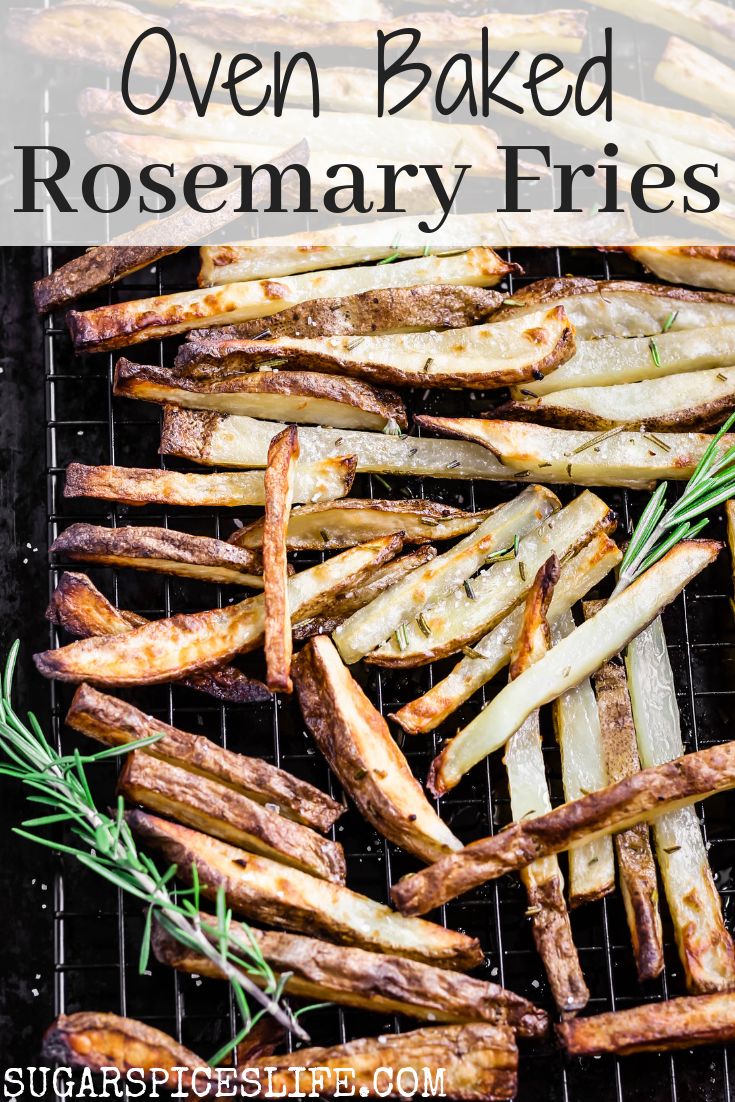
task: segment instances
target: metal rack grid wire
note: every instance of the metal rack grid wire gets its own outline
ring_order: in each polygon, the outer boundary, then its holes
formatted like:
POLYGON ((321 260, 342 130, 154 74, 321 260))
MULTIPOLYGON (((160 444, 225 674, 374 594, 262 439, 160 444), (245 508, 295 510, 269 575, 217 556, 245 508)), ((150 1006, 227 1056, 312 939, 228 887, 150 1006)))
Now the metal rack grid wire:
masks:
MULTIPOLYGON (((168 1031, 205 1058, 235 1029, 235 1008, 224 985, 172 973, 154 963, 145 975, 137 974, 142 915, 118 892, 61 858, 54 886, 55 961, 55 1014, 99 1008, 137 1017, 168 1031)), ((226 538, 243 510, 130 510, 120 506, 63 499, 63 473, 70 460, 140 466, 169 463, 157 455, 159 410, 111 397, 114 356, 74 357, 61 317, 50 317, 45 324, 45 365, 49 543, 72 521, 84 519, 103 524, 150 523, 226 538)), ((600 1102, 728 1100, 735 1086, 727 1048, 565 1063, 551 1041, 522 1051, 519 1099, 587 1100, 593 1090, 600 1102)), ((735 714, 735 692, 730 675, 735 667, 735 633, 728 598, 730 579, 724 560, 693 584, 664 617, 678 687, 684 737, 688 749, 725 739, 735 714)), ((339 789, 306 737, 296 704, 286 700, 242 707, 223 706, 176 685, 135 692, 133 702, 171 723, 206 735, 233 749, 262 756, 340 795, 339 789)), ((541 964, 533 948, 522 887, 508 876, 444 907, 437 919, 480 937, 488 958, 482 974, 552 1008, 541 964)), ((683 993, 683 980, 666 915, 666 969, 660 980, 642 990, 637 984, 621 902, 616 895, 573 913, 575 938, 591 993, 590 1013, 683 993)), ((225 604, 237 596, 230 588, 55 562, 48 567, 50 592, 64 569, 84 569, 115 604, 153 617, 225 604)), ((472 773, 441 805, 441 811, 465 842, 497 830, 510 818, 502 766, 497 754, 472 773)), ((383 900, 391 882, 416 865, 368 827, 350 809, 333 834, 347 849, 349 886, 383 900)), ((473 509, 495 504, 513 492, 512 484, 391 478, 389 492, 378 478, 360 475, 353 494, 360 496, 426 496, 473 509)), ((521 262, 526 275, 508 279, 509 293, 530 279, 548 275, 581 274, 605 278, 641 276, 625 258, 582 250, 516 250, 512 258, 521 262)), ((357 1036, 413 1027, 409 1021, 329 1007, 308 1018, 313 1043, 336 1043, 357 1036)), ((731 908, 735 839, 726 798, 714 798, 704 809, 704 830, 727 916, 731 908)), ((196 260, 191 250, 129 279, 97 298, 108 302, 191 287, 196 260)), ((424 690, 445 667, 440 663, 414 671, 359 673, 370 695, 386 714, 424 690)), ((484 689, 431 738, 405 740, 402 746, 420 779, 443 737, 484 704, 498 683, 484 689)), ((67 748, 75 741, 62 722, 72 694, 67 686, 49 683, 53 736, 67 748)), ((639 512, 643 495, 605 490, 601 494, 618 512, 623 532, 639 512)), ((408 404, 436 412, 459 413, 456 393, 413 393, 408 404)), ((562 797, 557 747, 545 731, 548 769, 554 799, 562 797)), ((151 342, 133 351, 137 359, 171 363, 172 344, 151 342)), ((114 768, 105 766, 95 772, 96 796, 103 801, 114 789, 114 768)), ((491 407, 490 397, 474 395, 473 413, 491 407)), ((64 261, 57 251, 46 250, 47 271, 64 261)), ((51 626, 51 647, 68 638, 51 626)), ((577 491, 567 486, 559 494, 566 503, 577 491)), ((722 517, 712 527, 722 536, 722 517)))

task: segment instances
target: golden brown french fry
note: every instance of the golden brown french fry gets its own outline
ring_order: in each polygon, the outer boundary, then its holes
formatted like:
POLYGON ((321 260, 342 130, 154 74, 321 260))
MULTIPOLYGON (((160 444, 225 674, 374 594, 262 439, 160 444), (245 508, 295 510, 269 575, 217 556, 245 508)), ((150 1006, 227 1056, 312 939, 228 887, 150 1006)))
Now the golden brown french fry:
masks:
POLYGON ((214 899, 220 884, 225 887, 228 903, 235 912, 264 923, 381 953, 392 953, 438 966, 462 970, 474 967, 484 958, 477 940, 426 921, 405 918, 389 908, 349 889, 243 851, 190 829, 141 811, 132 811, 126 815, 132 829, 143 842, 152 845, 176 865, 181 878, 191 880, 191 868, 196 865, 203 896, 214 899))
MULTIPOLYGON (((196 614, 182 614, 143 625, 121 635, 84 639, 53 651, 47 651, 35 656, 36 667, 46 676, 73 682, 87 681, 99 685, 152 684, 173 680, 223 664, 239 653, 254 649, 264 638, 265 613, 263 593, 237 604, 196 614)), ((370 542, 293 576, 287 585, 292 618, 308 619, 328 606, 336 593, 359 582, 374 569, 395 556, 401 547, 401 538, 394 536, 370 542)))
MULTIPOLYGON (((648 824, 639 823, 614 837, 620 885, 639 981, 647 981, 659 975, 664 965, 662 928, 658 904, 658 884, 648 824)), ((605 765, 609 784, 613 784, 640 771, 636 734, 624 666, 619 658, 608 661, 592 676, 599 714, 605 765)), ((583 602, 583 613, 590 620, 605 604, 601 602, 583 602)))
POLYGON ((306 826, 300 824, 212 779, 140 751, 134 751, 127 756, 118 781, 117 791, 130 803, 140 805, 235 846, 335 883, 344 883, 346 872, 344 853, 341 845, 323 837, 306 826))
MULTIPOLYGON (((730 572, 734 590, 735 588, 735 500, 729 499, 725 504, 727 539, 730 561, 730 572)), ((735 597, 731 596, 730 603, 735 616, 735 597)))
POLYGON ((365 819, 383 836, 428 863, 447 853, 461 849, 462 844, 430 805, 401 751, 393 739, 386 723, 344 665, 335 647, 327 637, 320 636, 310 640, 293 661, 293 674, 302 715, 318 747, 365 819))
POLYGON ((69 726, 106 746, 123 746, 157 735, 157 741, 146 746, 142 752, 198 777, 202 777, 260 804, 276 808, 280 816, 325 833, 344 812, 344 807, 318 788, 259 758, 251 758, 219 746, 204 737, 180 730, 144 713, 127 702, 101 693, 84 683, 78 688, 66 717, 69 726))
POLYGON ((267 672, 266 682, 271 691, 292 692, 293 686, 290 674, 292 650, 292 633, 288 589, 288 569, 286 536, 293 497, 294 468, 299 456, 298 430, 294 425, 274 437, 269 449, 265 480, 266 499, 263 538, 263 568, 265 615, 265 652, 267 672))

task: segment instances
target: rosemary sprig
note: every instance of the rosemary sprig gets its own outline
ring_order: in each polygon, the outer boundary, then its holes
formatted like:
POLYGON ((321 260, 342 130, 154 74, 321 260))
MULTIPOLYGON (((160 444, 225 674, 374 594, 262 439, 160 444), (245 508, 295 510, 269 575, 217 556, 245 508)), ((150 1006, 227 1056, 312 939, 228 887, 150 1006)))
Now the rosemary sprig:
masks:
POLYGON ((666 509, 667 482, 661 483, 650 499, 633 533, 620 567, 619 579, 613 595, 618 594, 681 540, 694 538, 707 524, 709 518, 703 515, 735 494, 735 445, 730 447, 718 458, 718 444, 735 422, 734 412, 709 443, 678 501, 666 509))
POLYGON ((72 756, 62 756, 48 741, 34 715, 29 712, 27 725, 17 715, 10 699, 19 646, 16 641, 7 657, 0 696, 0 775, 18 780, 34 792, 27 799, 48 809, 44 815, 26 820, 13 832, 36 843, 76 858, 81 864, 146 905, 146 917, 139 963, 142 972, 148 965, 153 918, 181 944, 208 958, 229 981, 243 1022, 238 1035, 211 1059, 214 1066, 232 1052, 262 1016, 268 1012, 285 1028, 306 1041, 308 1036, 282 998, 287 975, 278 977, 264 959, 247 925, 232 926, 232 911, 227 907, 224 888, 218 891, 215 916, 200 913, 200 882, 192 865, 192 888, 172 893, 168 885, 177 871, 174 864, 162 873, 150 857, 140 851, 124 817, 121 797, 114 816, 100 811, 93 802, 85 766, 117 757, 155 742, 158 736, 84 756, 77 749, 72 756), (66 825, 79 844, 70 845, 35 832, 40 828, 61 824, 66 825), (253 1015, 249 1000, 259 1004, 260 1010, 253 1015), (257 975, 263 989, 253 980, 257 975))

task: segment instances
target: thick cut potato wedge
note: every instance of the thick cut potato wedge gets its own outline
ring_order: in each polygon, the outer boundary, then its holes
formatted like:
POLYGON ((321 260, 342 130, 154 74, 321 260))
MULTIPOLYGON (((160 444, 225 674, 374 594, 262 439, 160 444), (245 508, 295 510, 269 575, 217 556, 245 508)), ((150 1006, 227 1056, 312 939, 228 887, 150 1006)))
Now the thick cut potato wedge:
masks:
MULTIPOLYGON (((503 321, 465 328, 400 335, 355 337, 341 336, 281 337, 269 340, 229 341, 205 346, 200 357, 192 357, 191 346, 185 346, 183 359, 198 370, 256 371, 261 364, 276 363, 280 369, 303 366, 381 384, 438 388, 491 389, 538 379, 552 372, 573 355, 575 347, 573 330, 562 308, 554 307, 503 321)), ((248 412, 231 408, 224 412, 248 412)))
MULTIPOLYGON (((301 458, 305 465, 348 454, 355 457, 358 471, 369 473, 417 475, 442 478, 482 478, 507 480, 510 472, 484 448, 477 445, 379 433, 306 427, 300 430, 301 458)), ((176 455, 202 464, 236 467, 266 467, 268 445, 274 433, 285 428, 285 424, 164 406, 160 451, 165 455, 176 455)))
POLYGON ((631 18, 680 35, 700 45, 730 57, 735 43, 735 13, 728 5, 717 0, 698 0, 694 5, 687 0, 652 0, 642 7, 629 0, 600 0, 600 6, 627 16, 631 18))
POLYGON ((165 368, 143 366, 121 359, 116 366, 114 389, 116 395, 158 403, 296 423, 319 424, 331 427, 382 431, 393 425, 405 430, 408 424, 404 403, 394 392, 377 390, 367 384, 351 379, 340 379, 324 373, 297 371, 259 371, 232 376, 219 380, 197 380, 185 376, 177 377, 165 368))
POLYGON ((179 251, 177 247, 143 246, 95 246, 34 283, 34 302, 38 313, 43 314, 53 311, 103 287, 115 283, 129 275, 151 265, 166 256, 179 251))
POLYGON ((277 281, 270 279, 235 283, 216 289, 205 289, 112 305, 85 312, 70 312, 67 320, 77 351, 98 351, 116 348, 212 325, 240 322, 271 315, 302 302, 389 288, 435 284, 493 286, 506 274, 507 266, 491 248, 475 248, 456 256, 422 258, 389 264, 283 277, 277 281))
MULTIPOLYGON (((649 829, 647 823, 639 823, 614 837, 620 885, 639 981, 648 981, 660 974, 664 965, 662 928, 658 904, 658 885, 649 829)), ((608 661, 592 676, 599 713, 605 766, 609 784, 615 783, 640 771, 635 729, 624 668, 619 659, 608 661)), ((585 616, 590 619, 602 608, 605 602, 588 602, 583 606, 585 616)))
MULTIPOLYGON (((521 878, 526 890, 534 941, 545 968, 555 1003, 561 1013, 573 1012, 583 1008, 589 1000, 589 992, 585 983, 573 938, 564 893, 564 881, 556 855, 532 863, 521 871, 521 878)), ((508 742, 504 758, 513 820, 517 821, 552 810, 537 711, 530 716, 508 742)), ((511 681, 547 653, 550 641, 547 613, 560 572, 559 559, 554 554, 540 567, 526 600, 519 633, 513 644, 509 674, 511 681)))
POLYGON ((735 293, 735 249, 729 246, 629 246, 624 250, 659 278, 674 283, 681 283, 735 293))
MULTIPOLYGON (((733 584, 733 589, 735 592, 735 499, 730 499, 725 504, 727 540, 730 562, 730 571, 733 584)), ((730 602, 733 613, 735 616, 735 596, 731 596, 730 602)))
POLYGON ((494 316, 494 320, 502 320, 522 310, 531 311, 543 306, 562 305, 575 329, 577 341, 603 337, 634 337, 659 335, 672 314, 676 313, 675 325, 678 330, 735 323, 735 296, 724 293, 696 291, 680 287, 625 281, 601 281, 578 277, 560 277, 536 281, 514 292, 513 296, 494 316))
MULTIPOLYGON (((140 1022, 113 1014, 96 1012, 80 1012, 68 1016, 60 1015, 45 1032, 42 1045, 43 1059, 65 1067, 88 1068, 95 1073, 114 1067, 124 1073, 131 1069, 141 1069, 146 1082, 150 1082, 152 1070, 167 1072, 166 1081, 172 1090, 179 1087, 179 1075, 184 1089, 192 1085, 192 1074, 196 1069, 208 1067, 203 1059, 177 1043, 174 1039, 159 1030, 140 1022)), ((158 1077, 158 1086, 163 1085, 158 1077)))
POLYGON ((293 496, 294 469, 299 455, 298 431, 295 426, 291 426, 274 437, 269 448, 265 480, 266 497, 263 540, 264 613, 265 617, 264 646, 267 672, 266 681, 270 690, 290 693, 293 687, 290 675, 292 652, 292 627, 288 588, 288 569, 286 535, 293 496))
POLYGON ((551 702, 586 678, 617 653, 661 612, 689 582, 717 557, 722 545, 715 541, 682 541, 605 606, 594 616, 557 644, 543 659, 503 689, 475 719, 446 744, 432 765, 429 787, 438 796, 456 785, 465 773, 494 750, 503 746, 528 715, 543 704, 551 702))
POLYGON ((735 367, 723 367, 715 369, 690 372, 619 385, 574 387, 540 397, 506 403, 495 410, 499 417, 580 429, 604 430, 617 427, 637 429, 643 426, 645 430, 676 431, 691 429, 707 429, 720 424, 735 405, 735 367))
MULTIPOLYGON (((311 1001, 336 1003, 383 1014, 402 1013, 409 1017, 435 1022, 457 1023, 485 1021, 498 1024, 508 1024, 522 1037, 542 1036, 548 1029, 548 1015, 528 1001, 493 983, 397 956, 370 953, 362 949, 334 945, 314 938, 282 932, 264 931, 252 927, 242 934, 243 946, 254 942, 277 975, 289 974, 285 989, 288 994, 311 1001)), ((224 978, 209 959, 185 948, 156 924, 151 942, 156 958, 161 962, 180 971, 210 978, 224 978)), ((239 928, 235 922, 231 927, 231 940, 239 942, 239 928)))
POLYGON ((312 785, 259 758, 253 758, 222 748, 204 737, 182 731, 148 715, 124 701, 101 693, 84 683, 78 688, 66 717, 69 726, 106 746, 122 746, 153 736, 159 736, 157 741, 146 746, 141 752, 199 778, 203 778, 259 804, 276 808, 280 816, 323 832, 328 831, 345 811, 342 805, 312 785))
MULTIPOLYGON (((148 622, 145 618, 135 613, 115 608, 93 584, 86 575, 65 572, 60 579, 46 612, 46 618, 76 636, 83 637, 113 635, 125 633, 148 622)), ((271 700, 271 694, 263 683, 245 675, 240 669, 231 665, 223 665, 218 668, 179 679, 182 685, 207 694, 218 700, 233 703, 256 703, 271 700)))
MULTIPOLYGON (((529 531, 520 539, 516 555, 514 546, 509 555, 472 579, 470 589, 460 586, 425 611, 420 620, 404 621, 405 628, 400 639, 393 638, 367 655, 367 662, 381 666, 412 667, 446 656, 474 643, 512 611, 526 595, 539 568, 553 552, 563 561, 579 550, 597 534, 614 529, 615 518, 605 503, 591 492, 585 491, 569 505, 529 531)), ((368 617, 369 609, 362 616, 368 617)))
POLYGON ((407 577, 401 584, 386 592, 365 608, 357 612, 334 632, 334 641, 344 661, 350 665, 369 654, 397 632, 396 648, 400 654, 409 649, 410 642, 407 627, 420 613, 460 587, 493 556, 513 545, 515 540, 532 531, 560 505, 557 497, 540 485, 526 488, 517 498, 499 507, 473 532, 449 550, 407 577))
MULTIPOLYGON (((422 543, 428 540, 454 539, 471 533, 488 518, 492 510, 469 512, 426 499, 406 500, 385 500, 348 498, 338 503, 308 505, 294 508, 291 512, 287 533, 288 550, 337 550, 350 547, 378 536, 401 532, 405 543, 422 543)), ((230 543, 253 552, 261 549, 264 523, 262 519, 235 531, 229 538, 230 543)))
POLYGON ((218 884, 225 887, 228 903, 235 912, 254 920, 380 953, 391 953, 427 963, 461 970, 471 968, 482 961, 482 951, 477 940, 428 922, 406 919, 389 908, 337 884, 331 883, 254 855, 247 855, 235 847, 141 811, 132 811, 126 816, 131 827, 139 838, 164 854, 170 862, 176 864, 180 877, 190 881, 192 866, 196 866, 203 894, 208 898, 216 898, 218 884))
POLYGON ((125 566, 219 583, 263 588, 261 557, 219 540, 155 527, 125 527, 113 529, 78 522, 64 531, 52 544, 50 552, 62 558, 115 566, 125 566))
MULTIPOLYGON (((241 652, 254 649, 263 642, 265 617, 263 594, 259 594, 237 604, 196 614, 182 614, 143 625, 121 635, 84 639, 53 651, 47 651, 35 656, 36 667, 46 676, 73 682, 87 681, 98 685, 124 685, 164 683, 223 664, 241 652)), ((401 547, 400 537, 387 537, 346 551, 326 562, 299 573, 289 580, 288 593, 293 619, 307 619, 325 608, 337 592, 360 581, 373 569, 394 557, 401 547)))
POLYGON ((672 36, 667 43, 654 75, 657 82, 677 95, 683 95, 721 114, 735 117, 735 70, 725 63, 677 36, 672 36))
MULTIPOLYGON (((603 433, 581 430, 563 430, 525 423, 475 418, 444 418, 419 415, 414 420, 422 426, 442 434, 481 444, 505 467, 505 477, 523 481, 535 478, 548 483, 573 482, 580 485, 601 486, 625 486, 642 489, 651 488, 655 480, 688 480, 712 437, 697 433, 666 433, 655 438, 645 431, 619 430, 603 433)), ((735 442, 735 434, 724 437, 721 446, 723 452, 735 442)))
POLYGON ((720 326, 678 331, 674 320, 671 329, 654 338, 635 338, 595 340, 580 342, 574 357, 543 380, 527 383, 512 392, 515 398, 540 396, 571 388, 611 386, 717 367, 728 368, 735 360, 735 326, 720 326))
MULTIPOLYGON (((129 505, 161 504, 166 505, 232 507, 266 504, 263 471, 225 472, 203 474, 143 468, 126 468, 114 466, 93 467, 72 462, 67 469, 64 497, 91 497, 122 502, 129 505)), ((302 502, 330 501, 348 494, 354 480, 357 463, 355 457, 342 455, 296 466, 294 486, 294 500, 302 502)))
POLYGON ((392 890, 393 899, 404 914, 419 914, 431 910, 459 894, 506 873, 523 867, 542 856, 561 852, 573 844, 604 834, 616 834, 638 823, 651 821, 681 807, 688 806, 705 797, 735 787, 735 741, 693 753, 659 766, 646 769, 604 789, 558 807, 544 815, 512 825, 498 835, 472 843, 459 853, 444 858, 432 866, 400 881, 392 890))
MULTIPOLYGON (((402 707, 391 717, 409 734, 426 733, 436 728, 508 663, 513 642, 521 627, 522 609, 516 606, 495 628, 473 645, 471 655, 462 658, 448 675, 436 683, 427 693, 402 707)), ((614 542, 600 532, 564 566, 549 611, 549 619, 552 624, 560 618, 619 562, 621 555, 614 542)))
MULTIPOLYGON (((289 308, 269 317, 267 322, 256 319, 238 324, 191 331, 177 354, 175 365, 178 371, 196 373, 200 355, 203 360, 207 345, 224 341, 253 340, 285 337, 300 338, 319 336, 354 336, 462 328, 487 322, 503 301, 499 293, 486 288, 438 285, 380 289, 337 298, 316 300, 289 308)), ((319 256, 321 250, 291 247, 279 250, 293 260, 284 259, 278 266, 272 258, 275 247, 267 249, 265 262, 261 251, 257 252, 259 263, 268 267, 293 268, 302 257, 319 256)), ((262 276, 243 273, 236 280, 212 279, 214 283, 237 281, 262 276)), ((310 265, 315 268, 334 267, 333 263, 321 263, 315 258, 310 265)), ((354 264, 358 258, 351 254, 344 264, 354 264)), ((223 370, 218 361, 213 361, 212 371, 223 370)), ((270 276, 292 273, 271 270, 270 276)), ((206 372, 208 366, 204 363, 201 370, 206 372)))
POLYGON ((387 724, 346 668, 331 640, 323 636, 310 640, 294 660, 293 671, 301 712, 314 740, 343 787, 365 819, 383 836, 427 863, 431 863, 447 853, 461 849, 462 844, 430 805, 388 729, 387 724))
POLYGON ((727 1043, 735 1039, 735 994, 714 994, 695 997, 676 998, 660 1002, 648 1002, 641 1006, 564 1023, 556 1027, 560 1042, 569 1056, 597 1056, 605 1054, 626 1055, 639 1052, 652 1052, 659 1053, 698 1045, 727 1043))
MULTIPOLYGON (((567 802, 604 787, 608 782, 605 766, 599 714, 590 679, 586 679, 553 702, 552 712, 555 735, 560 749, 563 791, 567 802)), ((570 908, 599 899, 615 889, 615 867, 613 845, 610 838, 603 837, 570 848, 568 854, 569 881, 568 896, 570 908)), ((559 616, 552 631, 554 643, 572 633, 576 626, 570 607, 559 616)), ((615 561, 620 562, 621 553, 616 549, 615 561)))
MULTIPOLYGON (((685 971, 688 991, 698 994, 729 990, 735 988, 735 951, 731 937, 725 926, 720 900, 710 867, 700 825, 694 807, 686 807, 655 819, 653 826, 658 862, 680 956, 685 971)), ((662 624, 659 617, 627 646, 626 665, 641 764, 648 769, 684 754, 675 684, 662 624)))
POLYGON ((140 805, 240 848, 335 883, 344 883, 346 874, 345 858, 341 845, 290 819, 281 817, 279 813, 213 780, 139 751, 134 751, 127 756, 118 781, 117 791, 130 803, 140 805))

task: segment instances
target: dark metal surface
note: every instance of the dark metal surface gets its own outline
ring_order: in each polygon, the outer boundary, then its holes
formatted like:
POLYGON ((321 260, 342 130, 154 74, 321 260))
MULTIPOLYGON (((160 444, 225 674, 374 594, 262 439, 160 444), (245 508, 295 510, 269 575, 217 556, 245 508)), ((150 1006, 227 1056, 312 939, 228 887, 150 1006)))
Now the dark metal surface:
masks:
MULTIPOLYGON (((135 510, 96 502, 63 500, 63 471, 70 461, 156 466, 160 419, 157 408, 110 397, 113 356, 74 357, 60 316, 41 323, 30 314, 30 282, 40 257, 13 252, 6 257, 2 268, 3 338, 2 415, 3 514, 11 555, 2 575, 4 641, 20 632, 24 646, 18 695, 21 705, 49 711, 52 734, 70 748, 78 742, 62 725, 71 694, 68 687, 41 684, 31 672, 30 653, 35 647, 66 640, 44 627, 42 610, 64 564, 53 564, 46 582, 44 544, 75 519, 107 524, 160 523, 202 534, 227 536, 246 510, 135 510), (45 380, 45 442, 43 437, 42 376, 45 380), (48 496, 48 532, 41 530, 48 496)), ((142 918, 137 905, 66 860, 51 863, 45 851, 20 844, 7 833, 23 814, 17 794, 9 791, 3 802, 5 932, 2 962, 0 1056, 2 1064, 35 1062, 42 1029, 55 1013, 97 1008, 132 1015, 169 1031, 206 1058, 228 1035, 235 1019, 225 986, 172 974, 154 963, 143 977, 137 967, 142 918)), ((552 1042, 523 1048, 520 1099, 620 1100, 722 1102, 735 1085, 727 1053, 718 1047, 667 1055, 565 1062, 552 1042)), ((725 554, 664 614, 688 749, 729 738, 734 712, 735 629, 728 601, 730 582, 725 554)), ((339 791, 305 733, 296 704, 289 700, 247 707, 222 707, 185 689, 159 687, 131 694, 135 703, 185 729, 203 733, 235 750, 261 755, 322 786, 339 791)), ((482 973, 551 1008, 548 987, 531 939, 523 890, 516 879, 507 877, 447 906, 438 918, 481 939, 488 958, 482 973)), ((666 915, 666 974, 642 991, 637 984, 621 901, 613 897, 573 913, 573 927, 595 1012, 683 993, 683 979, 666 915)), ((89 576, 118 604, 156 617, 238 599, 238 590, 94 567, 89 576)), ((442 801, 442 813, 465 842, 486 834, 507 823, 509 810, 500 755, 496 755, 442 801)), ((416 865, 349 811, 335 831, 348 854, 348 883, 355 889, 385 900, 389 883, 416 865)), ((509 497, 513 485, 392 478, 390 494, 377 480, 361 475, 353 492, 360 496, 422 495, 470 508, 482 508, 509 497)), ((530 278, 565 273, 599 276, 641 274, 624 259, 588 251, 514 251, 530 278)), ((705 822, 711 858, 728 915, 735 850, 731 796, 708 801, 705 822)), ((115 301, 194 285, 197 257, 192 250, 89 301, 115 301)), ((315 1044, 410 1026, 410 1022, 330 1007, 307 1019, 315 1044)), ((429 686, 448 666, 445 662, 416 671, 359 673, 373 700, 387 713, 429 686)), ((441 739, 479 710, 479 695, 433 737, 409 739, 404 747, 421 779, 441 739)), ((412 394, 413 409, 451 413, 467 412, 466 394, 412 394)), ((641 508, 642 497, 604 489, 601 496, 620 512, 622 525, 641 508)), ((152 342, 132 351, 138 361, 170 364, 176 342, 152 342)), ((103 803, 113 792, 114 768, 105 765, 94 773, 95 795, 103 803)), ((548 764, 554 798, 561 798, 558 752, 547 730, 548 764)), ((471 398, 472 412, 480 413, 494 401, 480 394, 471 398)), ((43 258, 47 269, 66 258, 58 251, 43 258)), ((714 534, 724 534, 719 513, 712 526, 714 534)), ((567 502, 575 491, 564 487, 560 496, 567 502)))

